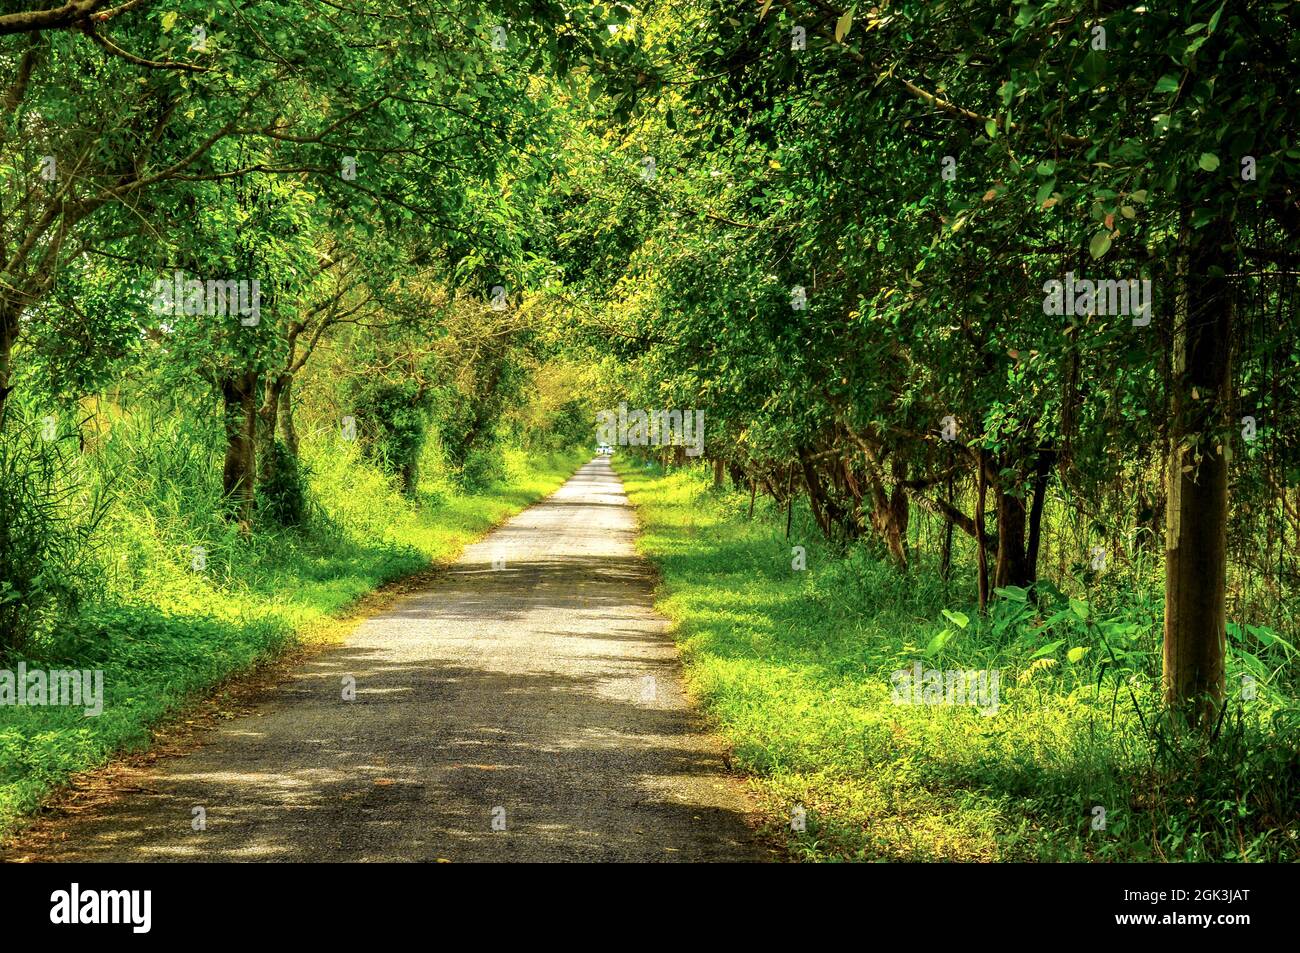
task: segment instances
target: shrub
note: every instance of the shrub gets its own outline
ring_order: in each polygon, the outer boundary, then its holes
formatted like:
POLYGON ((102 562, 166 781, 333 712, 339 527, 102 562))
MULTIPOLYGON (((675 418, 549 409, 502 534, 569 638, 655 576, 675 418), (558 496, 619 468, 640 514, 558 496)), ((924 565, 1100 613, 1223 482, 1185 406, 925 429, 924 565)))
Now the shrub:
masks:
POLYGON ((258 510, 266 518, 283 527, 299 527, 305 522, 307 506, 307 483, 302 465, 281 441, 277 439, 270 445, 271 465, 267 471, 269 477, 258 483, 258 510))
POLYGON ((73 437, 47 433, 43 424, 15 422, 11 427, 0 419, 0 656, 25 650, 55 617, 76 608, 85 593, 92 590, 94 533, 107 508, 107 495, 98 487, 92 491, 85 487, 73 437))

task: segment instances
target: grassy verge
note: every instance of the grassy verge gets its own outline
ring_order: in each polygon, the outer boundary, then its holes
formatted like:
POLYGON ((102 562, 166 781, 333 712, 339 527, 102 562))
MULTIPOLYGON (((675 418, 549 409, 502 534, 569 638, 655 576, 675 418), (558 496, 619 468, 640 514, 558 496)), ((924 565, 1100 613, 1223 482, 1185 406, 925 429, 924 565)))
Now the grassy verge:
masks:
POLYGON ((987 620, 975 617, 972 592, 957 584, 949 591, 923 568, 901 575, 860 547, 843 557, 828 551, 802 519, 786 541, 783 515, 764 508, 747 520, 748 494, 711 491, 701 469, 664 473, 621 455, 615 460, 643 526, 640 548, 662 570, 661 610, 674 620, 689 683, 732 746, 737 765, 752 775, 769 832, 801 860, 1189 860, 1296 860, 1300 767, 1295 701, 1263 692, 1247 703, 1235 702, 1213 743, 1196 747, 1153 736, 1158 679, 1158 613, 1144 600, 1103 607, 1085 592, 1042 611, 1009 593, 987 620), (973 687, 969 703, 918 703, 894 678, 920 663, 925 670, 997 673, 997 705, 973 687), (795 544, 806 547, 807 570, 793 569, 795 544))
POLYGON ((305 641, 337 633, 335 622, 356 600, 381 585, 452 559, 468 544, 508 517, 557 489, 587 455, 569 454, 527 457, 517 452, 507 454, 506 476, 487 488, 462 494, 434 481, 423 483, 415 501, 400 496, 389 478, 333 444, 305 448, 311 465, 312 496, 318 509, 306 530, 260 533, 244 540, 203 507, 185 504, 168 513, 168 492, 155 481, 129 485, 103 530, 104 595, 90 602, 22 661, 31 667, 103 671, 103 714, 87 718, 82 708, 0 706, 0 837, 69 775, 101 764, 116 752, 147 746, 152 725, 226 679, 305 641), (202 544, 202 571, 196 571, 193 552, 202 544))

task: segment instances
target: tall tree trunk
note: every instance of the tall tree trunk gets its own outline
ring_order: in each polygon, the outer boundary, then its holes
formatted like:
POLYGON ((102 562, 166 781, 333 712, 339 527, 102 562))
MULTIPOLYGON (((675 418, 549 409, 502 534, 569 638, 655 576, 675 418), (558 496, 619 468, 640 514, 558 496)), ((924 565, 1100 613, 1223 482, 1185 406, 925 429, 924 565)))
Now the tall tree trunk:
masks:
POLYGON ((245 477, 241 484, 241 527, 245 533, 251 533, 254 509, 257 466, 256 445, 257 423, 257 373, 249 371, 247 375, 247 381, 244 399, 244 425, 243 444, 246 454, 244 471, 245 477))
POLYGON ((256 443, 256 455, 259 462, 258 473, 258 481, 262 484, 273 483, 276 477, 277 456, 274 452, 274 444, 278 428, 278 418, 281 405, 280 396, 289 378, 285 375, 280 375, 266 382, 262 401, 257 410, 258 426, 255 431, 256 443))
POLYGON ((1039 449, 1036 456, 1034 485, 1029 517, 1028 540, 1026 550, 1026 571, 1031 584, 1037 580, 1037 565, 1041 540, 1041 523, 1045 502, 1046 490, 1056 458, 1055 450, 1039 449))
POLYGON ((713 487, 716 490, 722 490, 724 483, 724 461, 720 458, 716 458, 714 462, 713 487))
POLYGON ((997 494, 997 522, 998 528, 996 562, 994 577, 994 587, 1028 587, 1030 580, 1027 565, 1026 538, 1026 509, 1024 499, 1011 493, 999 490, 997 494))
POLYGON ((986 451, 981 447, 978 452, 977 493, 976 508, 974 518, 976 530, 978 577, 978 595, 980 612, 984 613, 987 607, 989 591, 987 556, 987 548, 984 533, 987 483, 986 472, 986 451))
POLYGON ((1232 226, 1220 221, 1193 235, 1185 226, 1182 242, 1185 253, 1179 255, 1173 350, 1170 451, 1167 469, 1166 567, 1163 669, 1166 703, 1196 725, 1212 723, 1224 695, 1226 549, 1226 529, 1228 510, 1228 464, 1221 442, 1231 381, 1232 291, 1226 274, 1233 271, 1233 256, 1217 244, 1232 226))
POLYGON ((868 466, 866 476, 872 499, 870 518, 871 526, 886 546, 892 563, 899 569, 904 571, 908 568, 907 531, 910 512, 908 496, 903 484, 906 479, 906 466, 896 458, 890 466, 894 483, 892 491, 887 491, 879 473, 874 466, 868 466))
MULTIPOLYGON (((842 472, 843 486, 852 501, 852 510, 851 517, 854 527, 854 538, 858 535, 857 531, 863 523, 862 500, 863 495, 860 485, 860 476, 873 484, 878 484, 876 477, 869 472, 865 474, 855 473, 850 456, 846 456, 841 459, 840 467, 837 472, 842 472)), ((872 525, 876 526, 873 511, 872 518, 872 525)))
POLYGON ((822 493, 820 481, 813 466, 806 453, 802 449, 799 453, 799 458, 809 496, 810 508, 815 521, 825 536, 829 538, 831 534, 828 520, 824 511, 822 493))
POLYGON ((282 390, 280 391, 278 417, 282 439, 290 454, 297 460, 300 453, 299 440, 293 415, 292 402, 292 394, 293 380, 291 376, 286 381, 282 390))

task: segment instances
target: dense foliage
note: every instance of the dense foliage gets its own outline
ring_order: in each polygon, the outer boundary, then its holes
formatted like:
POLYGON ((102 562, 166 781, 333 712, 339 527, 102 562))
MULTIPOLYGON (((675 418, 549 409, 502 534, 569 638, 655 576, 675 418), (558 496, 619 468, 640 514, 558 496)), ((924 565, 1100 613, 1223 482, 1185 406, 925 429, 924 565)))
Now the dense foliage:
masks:
POLYGON ((1006 589, 1032 591, 1047 566, 1061 586, 1150 589, 1152 560, 1164 586, 1165 696, 1190 718, 1210 725, 1225 694, 1225 632, 1292 625, 1285 598, 1299 580, 1300 448, 1285 424, 1300 405, 1300 356, 1295 349, 1297 200, 1296 69, 1299 51, 1292 4, 1197 2, 1174 8, 1068 2, 996 5, 946 0, 847 7, 793 0, 744 8, 713 2, 662 4, 637 21, 636 38, 651 62, 630 125, 615 130, 594 120, 576 125, 554 256, 599 316, 574 321, 624 368, 617 385, 631 387, 643 406, 704 408, 710 457, 774 499, 805 494, 822 534, 842 545, 863 538, 903 570, 950 572, 954 529, 973 551, 981 609, 1006 589), (918 553, 914 525, 920 513, 942 520, 937 548, 918 553), (653 176, 627 170, 653 157, 653 176))

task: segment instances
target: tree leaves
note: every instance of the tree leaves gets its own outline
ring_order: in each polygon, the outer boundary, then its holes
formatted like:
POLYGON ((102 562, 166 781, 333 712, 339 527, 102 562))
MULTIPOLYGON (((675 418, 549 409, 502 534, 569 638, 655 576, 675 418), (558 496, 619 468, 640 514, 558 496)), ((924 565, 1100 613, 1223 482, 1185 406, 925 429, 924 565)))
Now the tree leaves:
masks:
POLYGON ((854 18, 854 8, 851 7, 840 16, 836 22, 834 34, 836 43, 840 43, 849 32, 852 26, 854 18))
POLYGON ((1173 74, 1166 74, 1159 79, 1156 84, 1154 90, 1155 94, 1161 94, 1175 92, 1179 89, 1180 85, 1179 78, 1173 74))

